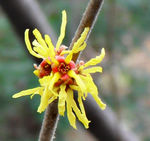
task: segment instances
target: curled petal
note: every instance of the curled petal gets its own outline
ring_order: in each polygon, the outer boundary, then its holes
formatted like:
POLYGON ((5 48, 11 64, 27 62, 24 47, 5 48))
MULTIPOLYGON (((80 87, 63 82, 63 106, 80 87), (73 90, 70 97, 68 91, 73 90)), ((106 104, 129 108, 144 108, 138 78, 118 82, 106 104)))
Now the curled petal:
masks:
POLYGON ((65 50, 63 51, 62 51, 60 55, 62 55, 67 54, 71 52, 70 50, 65 50))
POLYGON ((77 91, 81 91, 80 87, 76 85, 69 85, 70 88, 77 91))
POLYGON ((60 88, 59 96, 58 105, 58 110, 60 115, 64 116, 65 108, 65 104, 67 96, 66 90, 64 89, 66 89, 66 85, 61 85, 60 88))
POLYGON ((49 82, 50 84, 52 77, 53 79, 53 74, 52 72, 50 76, 46 76, 42 78, 39 79, 39 82, 41 86, 46 87, 48 84, 49 86, 49 82))
POLYGON ((89 27, 86 27, 82 33, 81 36, 77 41, 77 42, 74 43, 72 50, 74 53, 77 53, 85 48, 86 47, 81 46, 84 42, 87 36, 89 31, 89 27))
POLYGON ((42 49, 40 48, 42 47, 33 47, 33 50, 42 56, 44 57, 42 58, 47 57, 47 52, 42 49))
POLYGON ((60 31, 60 35, 57 42, 56 46, 56 50, 58 50, 61 44, 63 39, 64 39, 66 27, 67 19, 66 11, 64 9, 62 12, 62 22, 60 31))
POLYGON ((99 95, 97 95, 90 93, 93 97, 96 102, 102 110, 105 110, 106 106, 106 104, 104 104, 98 96, 99 95))
POLYGON ((33 46, 40 46, 41 48, 41 45, 37 42, 36 38, 32 43, 33 46))
POLYGON ((68 55, 65 60, 66 63, 69 63, 71 61, 73 53, 78 53, 80 51, 84 50, 86 46, 86 44, 85 40, 87 36, 89 31, 89 27, 86 27, 81 35, 81 37, 76 41, 78 42, 75 42, 71 51, 68 55))
POLYGON ((92 76, 91 78, 90 74, 86 74, 88 75, 86 77, 81 75, 80 76, 81 78, 87 85, 86 84, 88 92, 91 94, 101 109, 104 110, 106 108, 106 104, 104 104, 98 96, 98 91, 96 86, 93 81, 92 76))
POLYGON ((53 91, 53 87, 55 83, 59 80, 61 76, 59 72, 56 72, 52 78, 50 82, 49 89, 53 91))
POLYGON ((34 96, 34 95, 39 94, 41 96, 42 96, 44 88, 42 86, 41 89, 40 89, 35 93, 34 93, 30 96, 31 100, 34 96))
MULTIPOLYGON (((85 128, 86 128, 90 127, 88 126, 89 122, 85 114, 81 114, 81 112, 77 106, 76 102, 74 100, 73 95, 73 91, 71 90, 67 90, 71 92, 68 94, 68 98, 71 103, 70 103, 72 108, 73 108, 74 111, 80 121, 84 124, 85 128)), ((80 104, 81 104, 81 103, 80 102, 80 104)))
POLYGON ((83 98, 84 101, 85 99, 85 98, 82 92, 81 91, 80 87, 76 85, 69 85, 70 88, 79 92, 78 93, 79 95, 80 93, 83 98))
MULTIPOLYGON (((36 39, 32 42, 32 44, 35 48, 39 48, 40 49, 44 52, 46 53, 46 50, 41 46, 42 45, 38 43, 36 39)), ((35 49, 35 51, 36 51, 36 50, 35 49)))
MULTIPOLYGON (((90 74, 86 74, 86 76, 80 75, 79 75, 81 79, 86 85, 87 92, 97 95, 98 95, 98 90, 95 84, 94 83, 92 78, 90 74)), ((85 97, 87 96, 86 94, 85 97)))
POLYGON ((48 36, 50 35, 45 35, 45 42, 47 43, 49 51, 49 56, 50 58, 54 58, 55 56, 54 46, 52 42, 50 37, 48 36))
POLYGON ((39 70, 34 70, 33 73, 37 76, 39 76, 40 72, 39 70))
POLYGON ((46 52, 48 49, 47 45, 46 45, 45 41, 42 37, 41 33, 36 29, 35 30, 34 28, 33 33, 36 38, 38 42, 43 48, 46 52))
POLYGON ((80 92, 78 92, 78 98, 79 106, 81 110, 82 114, 86 116, 85 110, 84 107, 82 100, 82 93, 80 92))
POLYGON ((86 63, 84 64, 84 68, 90 66, 95 65, 101 62, 103 59, 105 55, 105 51, 104 48, 102 48, 101 53, 100 55, 95 58, 93 58, 86 63))
POLYGON ((71 61, 73 54, 73 53, 77 53, 82 50, 84 50, 86 46, 86 42, 84 42, 83 45, 77 48, 73 48, 69 54, 66 58, 65 61, 67 64, 71 61))
MULTIPOLYGON (((58 98, 59 97, 55 95, 58 95, 56 94, 54 95, 49 99, 48 104, 49 104, 54 101, 54 100, 58 98)), ((56 93, 57 93, 57 92, 59 88, 60 87, 54 87, 53 91, 56 93)))
POLYGON ((31 45, 29 38, 29 29, 26 29, 25 32, 25 41, 27 48, 31 55, 32 55, 38 58, 44 58, 42 56, 34 52, 31 45))
POLYGON ((69 95, 73 93, 74 92, 70 89, 68 89, 67 94, 68 94, 67 99, 66 103, 67 101, 67 115, 69 122, 72 127, 76 129, 76 118, 72 110, 71 104, 72 105, 69 95))
POLYGON ((39 90, 44 89, 42 87, 39 87, 31 89, 20 91, 22 92, 17 93, 12 96, 13 98, 17 98, 23 96, 25 96, 37 93, 39 90))
POLYGON ((102 67, 91 67, 93 68, 84 69, 82 72, 86 74, 87 73, 91 73, 102 72, 102 67))
POLYGON ((48 105, 49 103, 48 104, 49 99, 52 95, 52 92, 51 94, 49 90, 48 89, 48 85, 44 90, 43 95, 42 93, 40 105, 38 108, 38 112, 40 113, 44 111, 48 105))
POLYGON ((84 84, 81 78, 72 70, 71 69, 68 73, 68 75, 76 80, 76 82, 80 88, 83 93, 87 93, 87 90, 85 84, 87 83, 84 84))
MULTIPOLYGON (((32 31, 34 32, 33 33, 37 40, 34 40, 32 44, 35 46, 33 49, 35 51, 42 56, 44 57, 42 58, 48 58, 51 54, 51 49, 47 46, 46 41, 48 40, 45 41, 42 36, 40 32, 36 29, 32 31)), ((51 42, 49 41, 48 44, 49 42, 48 46, 51 42)), ((47 36, 49 35, 44 35, 47 36)))

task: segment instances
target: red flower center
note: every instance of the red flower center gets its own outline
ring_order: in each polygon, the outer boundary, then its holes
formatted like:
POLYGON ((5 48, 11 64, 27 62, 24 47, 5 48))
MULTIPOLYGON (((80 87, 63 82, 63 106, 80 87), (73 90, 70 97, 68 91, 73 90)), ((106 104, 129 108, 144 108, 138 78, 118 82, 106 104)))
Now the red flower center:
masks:
POLYGON ((34 64, 35 70, 36 68, 39 72, 38 78, 39 76, 39 78, 43 78, 45 76, 51 75, 50 74, 52 70, 51 67, 50 63, 49 65, 44 59, 40 64, 39 66, 35 65, 34 64))
POLYGON ((68 65, 63 62, 61 62, 58 67, 58 71, 62 74, 65 74, 71 69, 69 65, 68 65))

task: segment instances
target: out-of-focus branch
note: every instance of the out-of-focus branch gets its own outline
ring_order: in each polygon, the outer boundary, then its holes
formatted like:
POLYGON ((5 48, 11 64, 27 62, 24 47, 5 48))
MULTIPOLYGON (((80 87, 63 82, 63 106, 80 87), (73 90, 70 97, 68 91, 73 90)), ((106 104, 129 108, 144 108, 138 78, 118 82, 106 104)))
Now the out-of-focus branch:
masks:
MULTIPOLYGON (((71 43, 69 48, 71 49, 72 48, 74 43, 78 40, 85 27, 90 27, 90 32, 89 30, 88 37, 91 31, 92 31, 92 27, 93 27, 99 12, 101 9, 102 3, 103 5, 103 0, 90 0, 81 20, 77 30, 73 39, 71 43)), ((73 61, 76 61, 79 55, 79 53, 75 54, 73 56, 73 61)))
MULTIPOLYGON (((10 20, 10 21, 14 27, 15 30, 18 35, 23 42, 24 44, 24 33, 25 29, 29 28, 31 31, 35 28, 39 29, 42 34, 47 34, 51 35, 51 37, 54 44, 56 41, 56 37, 52 29, 48 23, 46 19, 39 6, 35 0, 0 0, 0 4, 10 20)), ((52 141, 55 132, 58 120, 58 115, 57 100, 53 102, 48 106, 44 116, 44 118, 40 134, 39 141, 50 141, 50 138, 52 141)), ((42 61, 34 57, 32 57, 36 62, 39 62, 42 61)), ((30 38, 32 41, 34 38, 31 33, 30 38)))
POLYGON ((39 6, 35 0, 12 0, 14 1, 8 0, 0 0, 0 4, 9 18, 15 29, 19 35, 20 38, 24 40, 24 33, 25 29, 29 28, 31 30, 38 28, 42 34, 46 34, 52 35, 51 37, 53 42, 57 41, 56 40, 56 37, 54 33, 55 33, 49 25, 44 15, 39 6))
MULTIPOLYGON (((27 28, 34 29, 36 26, 43 34, 46 33, 51 34, 53 38, 53 41, 56 41, 54 37, 55 37, 54 34, 50 28, 45 18, 36 2, 33 0, 0 0, 0 4, 8 16, 8 17, 13 25, 18 34, 21 38, 24 43, 24 30, 27 28)), ((89 97, 85 104, 85 106, 87 113, 88 118, 91 120, 89 131, 95 135, 99 140, 106 141, 138 141, 134 137, 131 132, 127 133, 125 131, 124 133, 122 128, 118 123, 115 116, 107 109, 104 111, 100 111, 99 107, 93 101, 90 97, 89 97)), ((49 119, 51 118, 54 122, 55 120, 53 119, 58 119, 57 104, 56 100, 55 102, 54 102, 48 106, 47 111, 45 115, 45 119, 49 119), (53 112, 55 111, 56 113, 53 112)), ((47 136, 48 132, 49 134, 52 127, 49 126, 53 125, 51 126, 55 127, 56 124, 52 124, 48 126, 51 121, 50 119, 49 122, 45 123, 43 121, 43 125, 45 125, 50 128, 47 128, 46 131, 44 129, 43 131, 47 136)), ((76 41, 80 35, 83 30, 83 26, 80 31, 79 33, 78 30, 80 29, 79 27, 76 33, 75 37, 72 43, 76 41)), ((86 23, 87 22, 84 22, 85 26, 89 26, 91 25, 86 23)), ((91 0, 91 2, 96 2, 99 0, 91 0)), ((96 10, 95 8, 91 10, 96 10)), ((99 10, 99 7, 96 9, 99 10)), ((43 141, 47 141, 45 140, 43 139, 43 141)), ((96 12, 91 12, 94 13, 96 12)), ((96 14, 94 17, 95 18, 96 14)))
MULTIPOLYGON (((47 34, 51 35, 51 36, 53 43, 56 43, 56 38, 55 33, 52 28, 51 29, 46 18, 45 17, 38 4, 35 0, 0 0, 0 5, 5 12, 9 19, 15 30, 19 36, 18 36, 23 42, 24 44, 24 33, 25 29, 29 28, 31 32, 32 31, 36 28, 39 29, 42 34, 47 34)), ((34 57, 32 57, 36 62, 40 62, 40 60, 34 57)), ((34 38, 32 34, 30 36, 31 38, 29 39, 33 40, 34 38)))
POLYGON ((124 127, 118 120, 114 114, 108 106, 107 107, 104 111, 100 110, 99 106, 96 104, 91 95, 90 97, 90 94, 85 102, 85 108, 87 113, 88 119, 92 121, 89 126, 90 128, 88 130, 93 133, 98 140, 107 141, 139 141, 135 135, 124 127))

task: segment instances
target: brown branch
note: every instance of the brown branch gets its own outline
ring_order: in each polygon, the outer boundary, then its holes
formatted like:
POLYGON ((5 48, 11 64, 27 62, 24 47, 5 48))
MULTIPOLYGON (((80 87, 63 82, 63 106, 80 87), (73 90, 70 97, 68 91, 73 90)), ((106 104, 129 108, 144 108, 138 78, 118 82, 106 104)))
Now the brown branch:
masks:
MULTIPOLYGON (((12 0, 14 1, 8 0, 0 0, 0 4, 9 18, 16 32, 19 36, 23 43, 24 43, 24 33, 25 29, 29 28, 31 31, 36 28, 38 28, 43 35, 46 34, 53 35, 51 36, 53 43, 56 43, 56 37, 52 29, 48 23, 38 4, 35 0, 12 0)), ((57 104, 57 100, 48 105, 47 110, 46 110, 40 134, 39 141, 50 141, 50 139, 53 140, 53 138, 56 128, 58 120, 58 113, 57 104)), ((41 62, 42 61, 34 57, 32 57, 37 63, 41 62)), ((31 40, 35 39, 34 38, 31 33, 31 40)))
MULTIPOLYGON (((88 37, 91 31, 92 31, 92 27, 93 27, 99 12, 102 6, 103 2, 103 0, 90 0, 81 20, 77 30, 73 39, 71 43, 69 48, 71 49, 76 41, 78 40, 85 27, 90 27, 90 32, 89 30, 88 37)), ((75 61, 75 63, 79 55, 79 52, 78 54, 74 54, 73 57, 73 61, 75 61)))
MULTIPOLYGON (((14 28, 15 31, 20 39, 21 39, 24 45, 24 33, 25 29, 29 28, 31 32, 33 29, 37 28, 43 35, 46 34, 53 35, 51 36, 53 43, 57 43, 56 42, 57 39, 55 33, 51 27, 50 26, 46 18, 40 8, 38 4, 35 0, 12 0, 14 1, 8 0, 0 0, 0 5, 5 12, 14 28)), ((28 53, 28 55, 38 63, 42 62, 41 61, 41 60, 32 56, 28 53)), ((30 37, 32 37, 29 39, 33 40, 34 38, 34 37, 31 33, 30 37)))
POLYGON ((56 100, 48 106, 46 111, 44 117, 41 130, 40 132, 39 141, 52 141, 54 139, 54 135, 56 128, 59 116, 58 115, 58 107, 57 109, 58 101, 56 100))
POLYGON ((96 138, 101 141, 101 140, 104 141, 139 141, 139 139, 123 125, 122 124, 116 117, 112 110, 107 106, 107 107, 104 111, 100 110, 99 106, 97 105, 92 97, 92 96, 89 95, 85 102, 85 108, 87 115, 88 119, 92 121, 89 126, 89 127, 88 131, 92 132, 93 136, 94 134, 96 138))

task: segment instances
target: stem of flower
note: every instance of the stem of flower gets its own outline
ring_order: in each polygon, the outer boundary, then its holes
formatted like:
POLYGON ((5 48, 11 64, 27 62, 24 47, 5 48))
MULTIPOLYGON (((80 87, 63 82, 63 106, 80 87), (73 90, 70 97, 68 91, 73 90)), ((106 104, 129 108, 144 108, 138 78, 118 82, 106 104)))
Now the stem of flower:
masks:
MULTIPOLYGON (((73 39, 71 43, 69 48, 72 49, 72 48, 74 44, 79 38, 85 27, 90 27, 90 32, 89 30, 88 36, 86 39, 87 41, 87 38, 88 38, 91 31, 92 31, 92 27, 93 27, 97 18, 98 13, 99 13, 103 3, 103 0, 90 0, 81 20, 77 30, 73 39)), ((78 53, 73 55, 73 59, 72 59, 75 63, 80 53, 78 53)))
POLYGON ((58 114, 58 107, 57 109, 58 105, 57 107, 58 103, 58 100, 53 101, 49 106, 48 106, 44 116, 44 121, 43 119, 42 127, 40 132, 39 141, 53 141, 55 132, 57 125, 59 117, 58 114))

